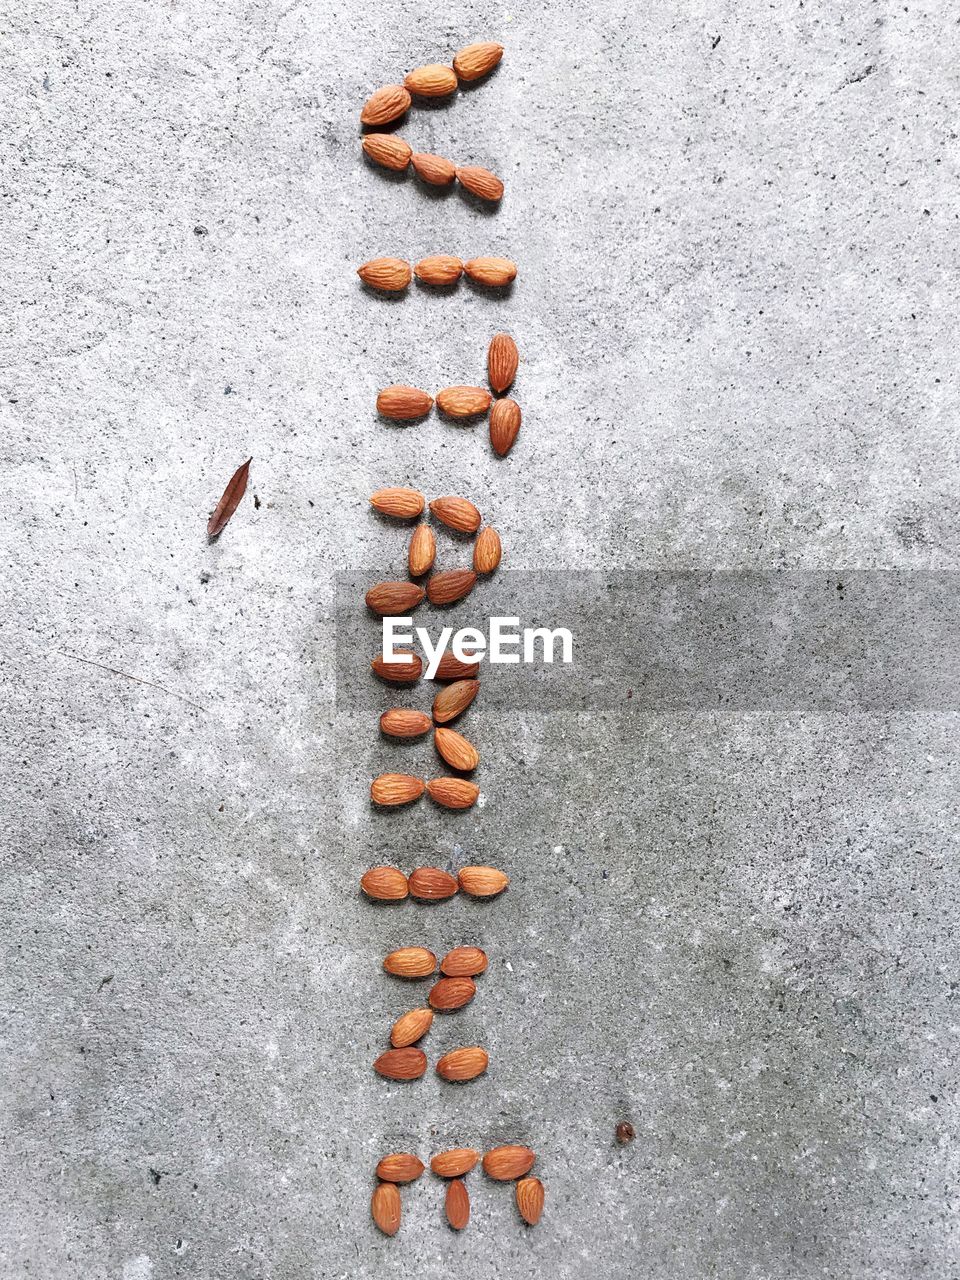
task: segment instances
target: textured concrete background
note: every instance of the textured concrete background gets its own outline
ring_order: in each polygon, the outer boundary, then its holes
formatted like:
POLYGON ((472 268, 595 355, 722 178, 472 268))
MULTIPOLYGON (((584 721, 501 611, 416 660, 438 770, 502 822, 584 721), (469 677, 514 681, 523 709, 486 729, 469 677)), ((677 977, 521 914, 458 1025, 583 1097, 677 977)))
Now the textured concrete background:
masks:
POLYGON ((3 25, 3 737, 3 1023, 0 1270, 18 1280, 289 1280, 352 1276, 756 1278, 956 1276, 957 1155, 956 714, 559 714, 474 715, 470 727, 484 754, 482 808, 456 819, 424 805, 393 819, 368 811, 368 775, 395 760, 366 717, 335 710, 333 573, 399 568, 404 534, 369 516, 365 496, 384 482, 471 495, 501 530, 511 567, 957 567, 956 21, 945 5, 866 4, 550 5, 94 0, 7 5, 3 25), (508 46, 500 73, 444 108, 416 111, 402 132, 420 147, 491 165, 508 183, 497 215, 368 169, 358 153, 358 108, 372 88, 483 36, 508 46), (429 1052, 481 1039, 493 1054, 489 1076, 465 1088, 385 1085, 368 1068, 409 995, 378 970, 384 950, 408 942, 484 944, 492 963, 475 1004, 430 1035, 429 1052), (383 1151, 514 1139, 536 1146, 549 1203, 540 1228, 521 1230, 508 1192, 473 1174, 474 1222, 457 1238, 441 1224, 441 1190, 427 1179, 405 1193, 405 1226, 390 1242, 368 1220, 372 1165, 383 1151), (489 334, 507 326, 519 339, 525 428, 509 461, 492 458, 482 429, 384 427, 371 412, 376 388, 395 379, 435 388, 480 377, 489 334), (368 256, 508 252, 522 271, 508 300, 470 290, 385 302, 363 292, 352 272, 368 256), (359 871, 383 855, 404 865, 494 860, 515 875, 502 902, 377 910, 357 898, 359 871), (230 472, 253 453, 252 495, 213 549, 203 524, 230 472), (628 1149, 611 1140, 622 1117, 638 1131, 628 1149))

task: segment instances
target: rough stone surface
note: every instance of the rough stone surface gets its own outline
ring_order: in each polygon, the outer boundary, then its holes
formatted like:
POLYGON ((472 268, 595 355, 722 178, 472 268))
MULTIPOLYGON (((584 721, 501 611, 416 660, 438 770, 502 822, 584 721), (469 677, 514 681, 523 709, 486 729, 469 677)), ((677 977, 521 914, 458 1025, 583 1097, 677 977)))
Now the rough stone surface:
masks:
POLYGON ((334 702, 334 573, 400 573, 405 534, 368 513, 366 494, 388 482, 473 496, 501 532, 512 568, 954 568, 958 565, 956 25, 944 6, 520 4, 253 0, 13 4, 3 22, 2 592, 3 940, 0 1271, 13 1280, 295 1280, 364 1276, 780 1280, 954 1277, 958 1252, 956 712, 719 711, 474 714, 485 804, 457 819, 424 804, 393 819, 368 810, 367 779, 396 758, 364 717, 334 702), (372 89, 479 37, 502 37, 508 52, 494 77, 444 106, 415 110, 400 131, 414 146, 493 167, 508 187, 498 213, 369 168, 358 150, 358 109, 372 89), (474 1003, 430 1032, 428 1054, 479 1041, 492 1053, 489 1076, 468 1086, 388 1085, 369 1071, 393 1019, 420 995, 379 971, 387 948, 480 942, 492 959, 474 1003), (383 1152, 515 1140, 535 1146, 548 1204, 539 1228, 521 1228, 508 1190, 472 1173, 473 1221, 458 1237, 442 1223, 442 1188, 428 1176, 406 1191, 400 1235, 379 1237, 367 1213, 374 1165, 383 1152), (503 327, 518 337, 524 428, 508 461, 492 456, 482 427, 386 427, 372 412, 379 385, 480 382, 487 339, 503 327), (502 901, 375 909, 358 897, 360 871, 381 858, 402 864, 497 861, 515 876, 502 901), (462 286, 387 302, 362 289, 353 270, 370 256, 508 253, 521 271, 507 298, 462 286), (216 546, 206 545, 203 524, 233 468, 253 454, 251 493, 216 546), (637 1129, 632 1146, 613 1142, 621 1119, 637 1129))

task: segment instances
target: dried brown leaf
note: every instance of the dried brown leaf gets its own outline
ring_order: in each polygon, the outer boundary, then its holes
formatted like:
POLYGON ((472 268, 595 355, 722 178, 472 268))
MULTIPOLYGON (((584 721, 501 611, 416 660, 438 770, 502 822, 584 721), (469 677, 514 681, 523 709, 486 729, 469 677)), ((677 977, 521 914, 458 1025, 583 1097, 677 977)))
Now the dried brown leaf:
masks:
POLYGON ((236 510, 246 490, 250 465, 253 457, 246 460, 233 474, 208 522, 207 529, 208 538, 212 540, 217 538, 236 510))

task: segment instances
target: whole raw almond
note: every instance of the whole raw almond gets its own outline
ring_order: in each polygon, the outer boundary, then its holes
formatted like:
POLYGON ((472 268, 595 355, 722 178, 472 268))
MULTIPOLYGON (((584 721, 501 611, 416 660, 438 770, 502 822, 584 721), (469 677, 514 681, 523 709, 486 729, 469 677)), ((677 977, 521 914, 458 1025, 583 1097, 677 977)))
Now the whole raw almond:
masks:
POLYGON ((535 1154, 530 1148, 519 1145, 503 1145, 488 1151, 483 1158, 483 1169, 488 1176, 497 1181, 508 1181, 524 1177, 531 1169, 535 1161, 535 1154))
POLYGON ((408 553, 408 567, 411 577, 420 577, 427 573, 432 567, 436 556, 436 538, 430 526, 424 523, 417 526, 411 537, 408 553))
POLYGON ((454 181, 456 173, 456 165, 451 161, 438 155, 430 153, 414 153, 411 157, 411 162, 417 177, 428 184, 440 186, 447 186, 454 181))
POLYGON ((463 81, 472 82, 485 76, 497 66, 503 56, 504 48, 501 44, 494 42, 479 42, 467 46, 458 51, 453 61, 454 68, 458 77, 463 81))
POLYGON ((488 966, 488 959, 484 951, 480 948, 472 946, 461 946, 450 951, 443 959, 441 963, 441 971, 445 976, 456 977, 475 977, 485 972, 488 966))
POLYGON ((517 266, 510 260, 499 257, 482 257, 469 260, 464 265, 464 270, 468 276, 476 282, 489 287, 504 287, 513 281, 517 274, 517 266))
POLYGON ((392 1046, 396 1048, 408 1047, 423 1037, 432 1025, 434 1014, 433 1010, 428 1008, 418 1008, 409 1011, 396 1020, 392 1028, 390 1038, 392 1046))
POLYGON ((456 1049, 449 1052, 439 1059, 436 1065, 436 1072, 445 1080, 451 1082, 460 1082, 472 1080, 486 1071, 489 1061, 488 1055, 484 1049, 478 1046, 470 1046, 456 1049))
POLYGON ((432 800, 443 807, 453 810, 466 810, 473 806, 479 797, 479 787, 474 783, 460 777, 441 777, 427 782, 427 790, 432 800))
POLYGON ((487 358, 488 379, 493 390, 498 394, 503 394, 512 384, 517 373, 519 354, 515 341, 508 334, 498 333, 490 341, 487 358))
POLYGON ((503 197, 504 185, 502 181, 490 171, 480 166, 459 166, 456 170, 456 176, 462 186, 473 194, 482 199, 494 202, 498 201, 503 197))
POLYGON ((382 807, 399 807, 415 801, 424 793, 424 781, 420 778, 403 774, 385 773, 371 781, 371 801, 382 807))
POLYGON ((423 513, 425 502, 424 495, 413 489, 401 487, 390 487, 377 490, 369 499, 371 506, 380 513, 388 516, 405 519, 413 518, 423 513))
POLYGON ((502 556, 502 547, 500 538, 495 529, 488 526, 482 530, 475 543, 473 561, 476 572, 482 574, 489 574, 494 572, 499 566, 502 556))
POLYGON ((428 996, 429 1005, 436 1010, 446 1012, 460 1009, 470 1002, 476 993, 476 984, 469 977, 444 977, 434 984, 428 996))
POLYGON ((449 66, 442 64, 428 64, 409 72, 404 80, 404 87, 412 94, 433 98, 446 96, 455 91, 458 86, 458 79, 454 70, 449 66))
POLYGON ((438 286, 446 286, 456 283, 460 278, 463 272, 463 265, 459 258, 448 255, 436 255, 424 259, 418 262, 414 269, 417 278, 427 284, 438 286))
POLYGON ((465 660, 458 658, 451 652, 447 651, 442 655, 433 678, 437 681, 452 681, 477 678, 481 659, 472 656, 465 660))
POLYGON ((394 650, 394 661, 385 661, 381 653, 371 660, 371 669, 378 677, 388 683, 405 686, 416 683, 422 672, 422 659, 410 650, 394 650))
POLYGON ((408 896, 408 880, 400 870, 394 867, 384 865, 371 868, 361 877, 361 888, 371 898, 381 901, 400 901, 408 896))
POLYGON ((423 712, 410 708, 391 708, 380 716, 380 729, 388 736, 401 739, 411 739, 422 736, 432 727, 432 719, 423 712))
POLYGON ((475 746, 460 734, 449 728, 439 727, 434 732, 434 743, 439 754, 450 768, 463 772, 472 772, 479 763, 479 754, 475 746))
POLYGON ((425 1054, 420 1050, 413 1047, 387 1050, 378 1057, 374 1063, 374 1070, 384 1078, 400 1081, 408 1081, 421 1078, 425 1073, 427 1062, 425 1054))
POLYGON ((381 416, 395 421, 411 421, 426 416, 432 407, 434 399, 423 391, 412 387, 401 385, 391 385, 381 390, 377 396, 376 407, 381 416))
POLYGON ((438 391, 436 398, 437 407, 447 416, 456 419, 465 419, 486 413, 491 403, 491 393, 484 388, 473 386, 454 386, 438 391))
POLYGON ((430 1165, 432 1172, 438 1176, 447 1178, 454 1177, 460 1177, 469 1172, 474 1168, 479 1159, 479 1154, 475 1149, 461 1148, 456 1148, 439 1153, 432 1158, 430 1165))
POLYGON ((393 122, 406 113, 411 104, 411 95, 402 85, 387 85, 377 90, 366 102, 361 112, 361 123, 367 126, 380 126, 393 122))
POLYGON ((425 593, 423 588, 413 583, 398 581, 388 581, 377 584, 366 593, 365 602, 372 611, 383 616, 402 616, 417 606, 424 599, 425 593))
POLYGON ((394 1183, 380 1181, 373 1193, 371 1203, 371 1215, 378 1228, 386 1235, 393 1236, 399 1230, 401 1219, 401 1200, 399 1190, 394 1183))
POLYGON ((422 1175, 425 1167, 420 1159, 413 1154, 405 1153, 391 1153, 380 1160, 376 1168, 376 1176, 384 1181, 402 1184, 414 1181, 422 1175))
POLYGON ((457 1231, 463 1230, 468 1224, 470 1215, 470 1206, 469 1195, 464 1182, 459 1179, 454 1179, 448 1183, 445 1198, 445 1214, 450 1226, 457 1231))
POLYGON ((456 496, 445 496, 432 500, 429 508, 432 514, 444 524, 455 531, 472 534, 479 528, 481 521, 481 514, 475 505, 467 499, 456 496))
POLYGON ((438 724, 446 724, 458 717, 473 701, 479 690, 479 679, 466 679, 454 682, 438 692, 434 699, 432 711, 434 721, 438 724))
POLYGON ((409 946, 392 951, 384 958, 383 967, 391 975, 405 978, 416 979, 429 976, 435 972, 437 965, 436 956, 426 948, 418 946, 409 946))
POLYGON ((450 898, 457 892, 458 882, 455 877, 439 868, 433 867, 417 867, 408 878, 409 890, 413 897, 425 901, 440 901, 450 898))
POLYGON ((392 171, 401 172, 407 168, 413 153, 410 145, 396 134, 367 134, 362 141, 362 150, 373 162, 392 171))
POLYGON ((519 1213, 525 1222, 532 1226, 539 1222, 544 1206, 544 1189, 540 1180, 535 1177, 528 1177, 520 1180, 516 1186, 516 1201, 519 1213))
POLYGON ((476 571, 465 569, 454 569, 434 573, 427 581, 426 593, 431 603, 441 606, 452 604, 466 597, 476 584, 477 576, 476 571))
POLYGON ((386 292, 400 292, 408 286, 412 278, 412 272, 409 262, 397 258, 385 257, 369 261, 358 268, 357 273, 363 282, 370 287, 386 292))
POLYGON ((513 399, 505 398, 494 401, 489 421, 489 434, 492 447, 499 456, 506 456, 512 448, 520 429, 522 417, 520 407, 513 399))
POLYGON ((488 866, 463 867, 458 874, 458 881, 462 891, 474 897, 486 898, 495 896, 507 888, 510 882, 509 877, 501 870, 488 866))

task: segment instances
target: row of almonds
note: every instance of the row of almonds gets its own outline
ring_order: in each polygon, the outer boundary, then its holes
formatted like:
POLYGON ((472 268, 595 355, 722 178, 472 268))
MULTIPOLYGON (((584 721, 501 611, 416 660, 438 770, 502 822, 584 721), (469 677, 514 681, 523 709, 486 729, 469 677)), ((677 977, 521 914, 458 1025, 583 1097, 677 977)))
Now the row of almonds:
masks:
POLYGON ((409 261, 395 257, 382 257, 370 260, 357 269, 358 276, 367 286, 380 292, 395 293, 404 291, 410 284, 415 274, 422 283, 435 286, 447 286, 457 283, 463 274, 476 283, 491 288, 504 288, 512 283, 517 275, 517 266, 511 259, 495 256, 481 256, 464 261, 452 255, 440 254, 421 259, 413 269, 409 261))
POLYGON ((510 880, 505 872, 490 866, 473 866, 461 868, 456 877, 439 868, 426 866, 417 868, 407 876, 396 867, 388 865, 371 867, 361 878, 360 885, 365 894, 376 901, 389 902, 402 901, 409 896, 419 901, 434 902, 447 900, 460 891, 474 898, 487 899, 497 896, 508 887, 510 880))

